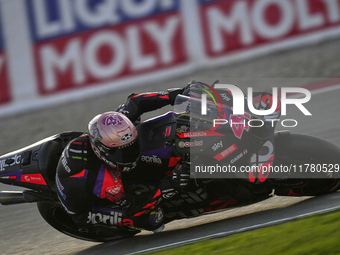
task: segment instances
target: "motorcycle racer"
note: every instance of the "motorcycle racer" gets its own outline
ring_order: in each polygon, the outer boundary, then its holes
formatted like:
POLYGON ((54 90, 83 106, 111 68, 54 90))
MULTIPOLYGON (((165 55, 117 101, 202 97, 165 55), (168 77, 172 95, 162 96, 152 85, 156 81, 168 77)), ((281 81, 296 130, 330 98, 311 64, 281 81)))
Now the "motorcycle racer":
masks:
MULTIPOLYGON (((135 94, 130 94, 126 103, 120 106, 116 112, 107 112, 96 116, 88 123, 88 131, 68 144, 61 155, 57 169, 56 178, 58 198, 66 211, 77 225, 79 231, 88 231, 88 225, 91 221, 89 214, 94 207, 115 205, 122 209, 124 216, 127 220, 123 220, 118 223, 135 229, 144 229, 156 232, 160 231, 164 228, 163 219, 163 213, 160 207, 155 206, 156 202, 145 204, 141 201, 137 201, 132 193, 124 189, 122 181, 122 172, 131 170, 137 166, 139 158, 139 137, 135 126, 143 113, 154 110, 170 104, 173 105, 177 95, 183 93, 184 89, 171 89, 166 92, 158 92, 135 94), (141 208, 151 209, 146 213, 134 213, 141 208)), ((161 186, 165 189, 170 187, 181 188, 189 181, 189 176, 183 171, 178 171, 171 180, 165 181, 161 186)))

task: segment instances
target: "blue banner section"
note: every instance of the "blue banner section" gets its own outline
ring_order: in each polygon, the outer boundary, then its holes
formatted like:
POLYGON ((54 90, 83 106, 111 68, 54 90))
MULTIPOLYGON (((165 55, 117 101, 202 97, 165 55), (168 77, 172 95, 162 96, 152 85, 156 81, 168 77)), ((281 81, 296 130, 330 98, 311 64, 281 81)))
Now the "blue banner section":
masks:
POLYGON ((229 1, 234 1, 232 0, 196 0, 197 2, 201 4, 213 2, 224 1, 224 2, 229 1))
POLYGON ((0 50, 1 52, 4 48, 4 44, 2 32, 0 27, 0 50))
MULTIPOLYGON (((0 10, 0 50, 1 52, 4 48, 4 44, 3 29, 3 23, 1 21, 2 20, 1 17, 1 9, 0 10)), ((1 8, 1 6, 0 7, 1 8)))
POLYGON ((179 10, 179 0, 26 0, 29 15, 32 37, 34 41, 40 41, 69 34, 77 33, 110 25, 117 25, 126 22, 154 16, 159 14, 179 10))

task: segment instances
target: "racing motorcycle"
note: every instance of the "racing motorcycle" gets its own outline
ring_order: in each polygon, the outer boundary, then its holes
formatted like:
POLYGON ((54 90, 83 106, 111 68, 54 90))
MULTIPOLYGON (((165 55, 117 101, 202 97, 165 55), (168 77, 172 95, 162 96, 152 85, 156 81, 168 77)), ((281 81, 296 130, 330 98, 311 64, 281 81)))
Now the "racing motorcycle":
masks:
MULTIPOLYGON (((137 167, 130 172, 123 173, 124 188, 128 189, 141 198, 148 192, 155 189, 161 181, 172 176, 179 166, 183 166, 190 174, 189 184, 179 191, 174 189, 162 190, 159 195, 166 223, 175 220, 199 216, 205 213, 258 202, 275 195, 288 196, 317 196, 337 191, 340 187, 337 176, 340 162, 340 150, 337 146, 315 137, 291 133, 286 131, 275 132, 275 123, 270 119, 280 119, 280 102, 271 115, 261 116, 252 114, 246 102, 243 115, 233 115, 233 97, 231 91, 223 89, 216 89, 212 86, 198 82, 193 84, 181 95, 177 96, 173 111, 142 122, 137 125, 141 147, 141 156, 137 167), (203 98, 206 108, 204 115, 202 110, 203 98)), ((89 215, 89 222, 94 224, 99 223, 100 227, 88 232, 80 232, 61 205, 56 194, 56 167, 63 150, 71 140, 83 134, 83 132, 63 132, 47 138, 22 149, 0 156, 0 183, 27 188, 23 191, 0 191, 0 204, 5 205, 36 202, 41 216, 53 227, 63 233, 79 239, 102 242, 131 237, 141 230, 125 227, 122 210, 100 211, 89 215), (121 225, 113 231, 112 225, 121 225), (112 228, 105 228, 106 224, 112 228)), ((273 106, 273 95, 265 93, 254 93, 253 103, 257 110, 267 110, 273 106)))

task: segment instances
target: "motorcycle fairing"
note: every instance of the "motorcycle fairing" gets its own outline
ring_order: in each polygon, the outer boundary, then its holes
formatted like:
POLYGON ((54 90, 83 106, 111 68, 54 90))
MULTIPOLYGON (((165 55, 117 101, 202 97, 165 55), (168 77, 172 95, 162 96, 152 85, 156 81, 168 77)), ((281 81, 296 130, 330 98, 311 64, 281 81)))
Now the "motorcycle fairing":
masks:
POLYGON ((61 154, 63 150, 69 141, 82 134, 82 132, 66 132, 46 138, 22 149, 0 156, 0 161, 2 165, 0 172, 0 182, 7 184, 12 184, 16 186, 24 187, 43 192, 54 193, 55 189, 55 170, 61 154))
POLYGON ((1 175, 0 176, 0 180, 15 180, 16 182, 27 183, 42 185, 47 185, 47 184, 43 177, 40 173, 24 174, 23 175, 23 170, 19 170, 19 171, 9 173, 1 175))
POLYGON ((131 173, 124 173, 124 179, 145 179, 146 175, 148 180, 156 181, 157 180, 163 179, 167 172, 173 168, 181 158, 182 155, 173 150, 173 141, 175 137, 177 128, 176 115, 174 112, 169 112, 158 117, 146 121, 140 124, 136 127, 140 138, 140 159, 136 168, 136 170, 132 170, 131 173), (143 171, 138 170, 143 168, 143 171))

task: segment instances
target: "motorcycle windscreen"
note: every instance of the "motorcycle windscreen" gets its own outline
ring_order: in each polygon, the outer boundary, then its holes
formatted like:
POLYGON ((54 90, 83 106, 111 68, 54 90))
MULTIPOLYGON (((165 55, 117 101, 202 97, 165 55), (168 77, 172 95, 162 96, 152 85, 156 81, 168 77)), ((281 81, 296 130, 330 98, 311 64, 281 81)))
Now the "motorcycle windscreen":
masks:
POLYGON ((273 129, 266 124, 261 117, 250 114, 246 106, 244 115, 233 115, 232 106, 218 103, 209 98, 202 102, 201 98, 194 98, 181 95, 177 97, 175 104, 175 112, 180 113, 179 119, 187 119, 187 126, 179 121, 180 126, 176 129, 180 131, 179 138, 176 142, 177 148, 181 153, 189 153, 191 164, 191 177, 200 178, 238 178, 247 179, 253 182, 254 178, 249 173, 249 171, 240 171, 242 167, 249 169, 250 165, 256 164, 260 149, 262 154, 265 148, 261 149, 265 142, 273 137, 273 129), (257 119, 259 124, 256 128, 249 125, 249 121, 253 121, 257 119), (205 108, 201 106, 205 104, 205 108))

